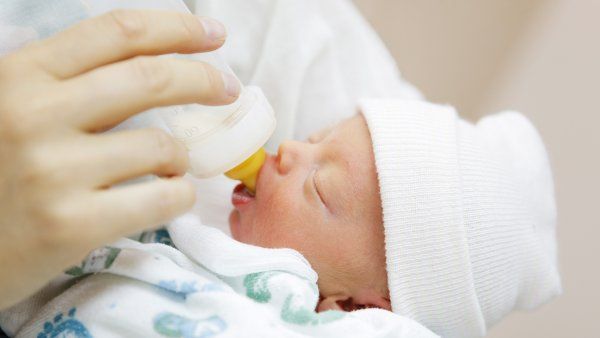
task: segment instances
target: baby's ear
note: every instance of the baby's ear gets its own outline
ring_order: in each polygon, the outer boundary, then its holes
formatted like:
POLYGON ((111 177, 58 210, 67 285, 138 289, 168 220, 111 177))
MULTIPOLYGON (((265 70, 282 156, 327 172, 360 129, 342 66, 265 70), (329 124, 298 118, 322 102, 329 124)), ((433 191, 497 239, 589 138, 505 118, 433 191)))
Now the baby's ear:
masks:
POLYGON ((349 297, 343 296, 328 296, 322 298, 317 306, 317 312, 321 312, 329 310, 336 310, 343 311, 343 309, 338 302, 344 301, 348 299, 349 299, 349 297))
POLYGON ((317 307, 317 312, 332 310, 346 311, 346 312, 368 308, 379 308, 391 311, 391 305, 389 300, 370 292, 359 295, 360 296, 356 298, 345 296, 330 296, 322 298, 317 307))

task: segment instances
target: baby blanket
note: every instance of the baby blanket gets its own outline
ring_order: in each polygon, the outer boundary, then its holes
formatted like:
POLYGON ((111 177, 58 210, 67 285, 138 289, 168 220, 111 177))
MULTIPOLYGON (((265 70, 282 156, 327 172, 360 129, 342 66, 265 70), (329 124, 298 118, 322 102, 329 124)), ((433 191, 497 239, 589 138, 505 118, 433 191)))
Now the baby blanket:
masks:
POLYGON ((169 226, 169 233, 164 229, 144 233, 139 237, 141 242, 125 239, 94 251, 80 265, 70 268, 56 283, 72 286, 38 309, 35 305, 36 296, 10 310, 0 314, 0 324, 9 334, 18 337, 312 337, 436 337, 433 333, 417 323, 384 310, 368 309, 351 312, 329 311, 318 313, 314 311, 319 298, 316 282, 317 276, 308 263, 298 252, 288 249, 268 249, 246 245, 235 241, 218 230, 201 225, 198 218, 189 215, 178 219, 169 226), (20 328, 14 324, 26 321, 20 328))

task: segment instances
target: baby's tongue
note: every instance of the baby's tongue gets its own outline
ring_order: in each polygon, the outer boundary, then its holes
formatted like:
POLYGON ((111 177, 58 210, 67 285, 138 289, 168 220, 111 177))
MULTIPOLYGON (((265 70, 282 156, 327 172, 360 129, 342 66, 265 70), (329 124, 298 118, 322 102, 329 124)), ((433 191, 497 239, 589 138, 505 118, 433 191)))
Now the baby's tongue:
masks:
POLYGON ((235 188, 232 195, 232 204, 237 208, 244 206, 251 202, 255 199, 254 195, 242 184, 238 184, 235 188))

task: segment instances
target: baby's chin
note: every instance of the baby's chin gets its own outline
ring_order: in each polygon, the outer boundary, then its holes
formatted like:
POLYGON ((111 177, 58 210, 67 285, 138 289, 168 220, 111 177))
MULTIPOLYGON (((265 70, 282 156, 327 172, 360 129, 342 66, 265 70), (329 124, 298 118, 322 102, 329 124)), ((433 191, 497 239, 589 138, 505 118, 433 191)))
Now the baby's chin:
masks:
POLYGON ((229 218, 229 227, 232 237, 236 240, 248 244, 252 244, 252 235, 250 230, 250 226, 246 224, 242 220, 242 215, 240 211, 235 209, 230 212, 229 218))
POLYGON ((231 236, 235 239, 243 242, 242 238, 240 213, 237 209, 233 209, 230 214, 228 219, 230 232, 231 232, 231 236))

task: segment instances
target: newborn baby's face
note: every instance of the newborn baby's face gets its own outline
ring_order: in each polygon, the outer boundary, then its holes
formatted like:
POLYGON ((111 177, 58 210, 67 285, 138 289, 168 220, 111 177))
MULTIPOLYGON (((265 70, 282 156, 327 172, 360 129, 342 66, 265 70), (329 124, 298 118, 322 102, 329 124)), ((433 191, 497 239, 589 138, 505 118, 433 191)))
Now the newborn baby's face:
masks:
POLYGON ((381 205, 369 131, 362 116, 358 115, 332 128, 324 130, 310 137, 307 142, 285 142, 280 146, 277 157, 269 156, 258 177, 256 197, 249 196, 242 187, 237 187, 232 199, 235 209, 230 216, 230 226, 233 237, 240 241, 258 246, 274 248, 289 247, 301 252, 309 261, 319 276, 318 285, 323 299, 318 309, 352 309, 367 306, 375 306, 389 309, 381 205))

